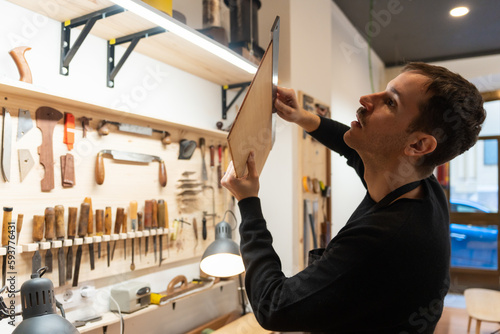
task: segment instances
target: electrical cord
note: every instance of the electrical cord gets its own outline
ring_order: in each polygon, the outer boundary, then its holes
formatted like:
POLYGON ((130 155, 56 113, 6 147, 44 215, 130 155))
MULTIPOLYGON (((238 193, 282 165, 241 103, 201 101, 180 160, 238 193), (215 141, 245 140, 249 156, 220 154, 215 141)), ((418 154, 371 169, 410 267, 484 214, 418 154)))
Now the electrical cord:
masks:
POLYGON ((226 210, 223 217, 222 221, 227 221, 225 220, 227 213, 231 213, 231 214, 233 217, 235 221, 235 226, 236 227, 232 228, 232 232, 233 231, 237 228, 237 219, 233 211, 231 210, 226 210))

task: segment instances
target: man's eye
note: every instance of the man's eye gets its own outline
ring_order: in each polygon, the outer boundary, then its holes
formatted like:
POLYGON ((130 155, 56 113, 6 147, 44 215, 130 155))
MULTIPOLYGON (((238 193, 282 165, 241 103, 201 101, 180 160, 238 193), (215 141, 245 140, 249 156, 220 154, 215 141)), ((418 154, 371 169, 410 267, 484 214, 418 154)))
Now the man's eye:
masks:
POLYGON ((395 103, 393 99, 388 99, 387 98, 386 103, 389 107, 394 107, 395 105, 395 103))

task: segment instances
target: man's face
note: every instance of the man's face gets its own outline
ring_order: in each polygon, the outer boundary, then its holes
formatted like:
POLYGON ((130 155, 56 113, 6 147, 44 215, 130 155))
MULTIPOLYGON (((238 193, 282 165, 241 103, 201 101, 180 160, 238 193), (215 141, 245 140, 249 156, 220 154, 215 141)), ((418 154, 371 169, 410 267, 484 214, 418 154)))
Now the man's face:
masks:
POLYGON ((357 151, 363 157, 371 157, 381 161, 399 157, 403 152, 409 138, 408 127, 419 114, 419 106, 426 98, 426 89, 430 79, 418 73, 410 71, 400 74, 388 84, 385 91, 360 97, 361 106, 356 113, 357 119, 351 123, 351 129, 344 134, 345 143, 357 151))

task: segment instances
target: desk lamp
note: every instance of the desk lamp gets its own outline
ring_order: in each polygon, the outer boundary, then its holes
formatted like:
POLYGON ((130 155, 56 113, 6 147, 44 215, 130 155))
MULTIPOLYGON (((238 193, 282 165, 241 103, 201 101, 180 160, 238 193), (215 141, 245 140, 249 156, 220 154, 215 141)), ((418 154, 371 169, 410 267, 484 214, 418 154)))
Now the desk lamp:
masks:
POLYGON ((56 303, 53 284, 51 280, 40 277, 46 272, 46 267, 40 269, 35 273, 31 275, 31 279, 23 283, 21 290, 22 314, 23 320, 16 328, 12 334, 20 334, 24 333, 35 334, 78 334, 77 329, 67 320, 56 313, 56 303))
POLYGON ((240 254, 239 247, 232 239, 232 230, 230 224, 224 220, 227 213, 230 212, 234 218, 234 213, 228 210, 225 214, 223 220, 216 225, 215 230, 215 241, 208 246, 203 255, 200 263, 200 267, 202 271, 211 276, 218 277, 229 277, 241 274, 244 270, 243 262, 240 254))

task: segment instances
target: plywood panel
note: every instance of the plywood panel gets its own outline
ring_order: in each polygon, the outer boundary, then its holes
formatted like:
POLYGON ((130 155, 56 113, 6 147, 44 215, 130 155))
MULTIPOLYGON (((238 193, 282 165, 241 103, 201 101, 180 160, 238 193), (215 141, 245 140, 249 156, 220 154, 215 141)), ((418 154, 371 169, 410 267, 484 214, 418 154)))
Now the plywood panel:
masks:
POLYGON ((262 60, 258 70, 249 88, 229 134, 228 141, 231 154, 237 177, 241 177, 245 174, 246 168, 246 163, 248 156, 251 151, 255 152, 256 167, 259 174, 262 170, 268 155, 272 147, 272 70, 273 58, 272 41, 271 41, 262 60))

